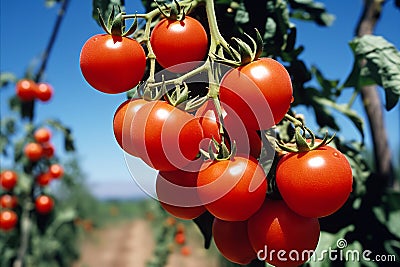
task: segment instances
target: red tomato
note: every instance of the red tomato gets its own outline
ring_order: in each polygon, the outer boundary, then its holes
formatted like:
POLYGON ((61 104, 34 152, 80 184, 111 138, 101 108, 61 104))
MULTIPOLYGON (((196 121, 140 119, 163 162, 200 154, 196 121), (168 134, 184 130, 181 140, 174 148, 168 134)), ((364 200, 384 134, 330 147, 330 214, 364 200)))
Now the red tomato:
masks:
POLYGON ((133 145, 131 141, 132 140, 131 133, 132 122, 134 117, 137 112, 144 104, 148 103, 148 101, 141 99, 130 99, 132 100, 127 100, 120 105, 116 111, 114 115, 113 121, 113 125, 114 135, 119 146, 126 152, 134 156, 137 156, 137 152, 134 151, 133 145))
POLYGON ((324 146, 311 151, 299 153, 289 153, 281 158, 278 164, 276 174, 276 180, 278 188, 284 200, 291 209, 302 216, 311 217, 322 217, 327 216, 337 211, 347 200, 352 190, 352 170, 350 165, 345 156, 339 151, 329 146, 324 146))
POLYGON ((34 133, 34 137, 36 141, 36 142, 40 143, 44 143, 49 141, 51 138, 51 133, 49 129, 45 128, 38 128, 34 133))
POLYGON ((53 89, 51 85, 47 83, 39 83, 37 87, 35 89, 35 96, 40 100, 44 102, 46 102, 50 100, 53 94, 53 89))
POLYGON ((162 171, 170 171, 183 168, 191 163, 196 157, 199 152, 199 144, 203 138, 203 134, 201 126, 198 120, 188 113, 174 107, 162 101, 153 101, 142 106, 133 118, 131 133, 132 143, 140 158, 146 163, 153 168, 162 171))
POLYGON ((126 37, 114 36, 106 34, 92 36, 82 47, 80 58, 80 66, 83 76, 90 85, 101 92, 112 94, 121 93, 129 90, 133 88, 139 83, 143 76, 146 66, 146 56, 144 51, 140 44, 135 40, 126 37))
POLYGON ((250 242, 259 259, 265 259, 266 262, 276 266, 298 266, 305 262, 313 254, 303 253, 305 251, 315 250, 319 239, 320 229, 318 219, 314 218, 307 218, 299 215, 288 208, 284 201, 278 200, 266 200, 262 207, 248 221, 248 234, 250 242))
POLYGON ((31 142, 26 145, 24 149, 25 156, 31 161, 34 162, 40 160, 43 155, 43 149, 41 145, 40 144, 31 142))
POLYGON ((181 245, 183 245, 186 241, 185 234, 183 233, 177 233, 174 238, 175 239, 175 243, 181 245))
POLYGON ((9 210, 2 210, 0 213, 0 229, 7 231, 12 230, 15 226, 17 224, 18 218, 17 214, 13 211, 9 210))
POLYGON ((183 219, 193 219, 199 216, 206 211, 205 207, 199 203, 201 202, 198 196, 196 187, 197 185, 197 179, 198 171, 190 171, 176 170, 167 172, 165 171, 159 172, 156 182, 156 191, 158 199, 163 208, 169 213, 174 216, 183 219))
POLYGON ((41 174, 36 178, 36 182, 41 186, 47 186, 50 182, 52 178, 51 174, 47 172, 41 174))
POLYGON ((168 68, 169 71, 179 73, 186 72, 193 69, 199 65, 199 61, 203 60, 206 55, 208 48, 208 38, 205 30, 201 24, 196 19, 186 16, 183 21, 179 21, 164 19, 157 24, 152 31, 150 41, 151 44, 158 63, 164 68, 168 68), (183 63, 187 63, 179 66, 175 66, 183 63))
POLYGON ((52 158, 54 156, 55 150, 55 149, 52 143, 48 142, 42 144, 43 151, 43 155, 48 158, 52 158))
POLYGON ((6 170, 2 172, 1 171, 0 178, 1 186, 6 190, 12 190, 15 186, 17 182, 18 178, 18 176, 16 172, 10 170, 6 170))
POLYGON ((233 159, 229 160, 216 161, 206 168, 199 172, 197 183, 199 196, 208 211, 221 220, 230 221, 241 221, 246 220, 257 211, 264 201, 267 190, 267 183, 266 176, 263 170, 254 159, 249 159, 238 156, 233 159))
POLYGON ((258 130, 264 130, 269 128, 281 121, 288 110, 292 101, 292 88, 290 76, 284 67, 278 62, 269 58, 261 58, 246 65, 227 72, 224 76, 221 82, 219 96, 224 108, 229 107, 240 117, 247 128, 258 130))
POLYGON ((40 195, 42 196, 37 197, 35 201, 35 207, 37 212, 41 214, 47 214, 51 212, 54 206, 54 202, 52 198, 48 196, 44 195, 40 195))
POLYGON ((212 229, 213 235, 214 240, 217 247, 220 252, 224 257, 233 262, 238 264, 245 265, 249 264, 257 256, 251 245, 248 237, 247 228, 247 221, 240 221, 232 222, 220 220, 216 218, 214 221, 212 229))
POLYGON ((52 178, 59 178, 63 176, 64 172, 64 170, 62 166, 58 164, 52 164, 49 168, 49 173, 52 178))
POLYGON ((30 101, 34 100, 35 96, 35 92, 37 87, 37 85, 34 81, 27 79, 23 79, 19 81, 18 81, 16 85, 16 95, 18 96, 20 100, 25 101, 30 101))
POLYGON ((186 246, 182 246, 181 251, 181 255, 185 256, 189 256, 191 254, 191 250, 190 247, 186 246))
POLYGON ((13 195, 5 194, 0 197, 0 204, 2 208, 8 208, 12 209, 16 207, 18 203, 17 197, 13 195))

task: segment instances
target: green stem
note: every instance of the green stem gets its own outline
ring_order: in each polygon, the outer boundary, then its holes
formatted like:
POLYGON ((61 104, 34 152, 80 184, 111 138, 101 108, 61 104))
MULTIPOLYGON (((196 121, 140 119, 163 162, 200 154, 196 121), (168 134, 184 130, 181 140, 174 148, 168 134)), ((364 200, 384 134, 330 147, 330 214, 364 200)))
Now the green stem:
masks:
POLYGON ((304 126, 302 122, 294 117, 288 114, 285 114, 285 118, 289 121, 293 123, 295 127, 299 127, 304 128, 304 126))
POLYGON ((358 90, 355 90, 352 95, 347 105, 348 105, 348 108, 351 108, 353 105, 355 101, 357 96, 358 96, 359 93, 358 90))
POLYGON ((31 203, 29 200, 25 200, 24 203, 22 212, 21 217, 21 231, 20 246, 18 250, 18 252, 17 259, 13 262, 13 267, 22 267, 23 265, 23 261, 28 248, 29 239, 31 226, 32 223, 29 215, 31 207, 31 203))

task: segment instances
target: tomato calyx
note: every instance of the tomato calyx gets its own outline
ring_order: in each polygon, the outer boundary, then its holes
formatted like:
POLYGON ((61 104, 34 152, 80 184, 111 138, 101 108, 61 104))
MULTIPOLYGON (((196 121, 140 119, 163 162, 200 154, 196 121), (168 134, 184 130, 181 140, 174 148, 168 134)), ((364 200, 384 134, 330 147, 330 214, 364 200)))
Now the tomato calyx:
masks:
POLYGON ((224 63, 230 66, 237 67, 246 65, 258 59, 261 55, 263 51, 263 40, 258 30, 255 28, 256 35, 255 39, 246 33, 243 34, 250 40, 251 45, 247 44, 246 42, 239 38, 233 37, 232 40, 238 48, 234 49, 231 45, 229 48, 228 54, 232 56, 232 59, 227 59, 223 56, 217 54, 219 53, 213 53, 216 62, 224 63))
MULTIPOLYGON (((177 0, 174 0, 170 6, 169 6, 164 3, 163 2, 161 6, 156 0, 155 2, 157 6, 157 7, 162 15, 169 20, 174 21, 183 21, 185 18, 186 14, 185 10, 181 6, 177 0), (168 13, 164 12, 167 11, 168 11, 168 13)), ((190 8, 189 6, 188 11, 190 8)))
POLYGON ((233 159, 236 156, 237 152, 237 148, 236 143, 237 142, 233 141, 230 149, 229 149, 224 140, 223 136, 221 136, 221 142, 216 141, 213 136, 208 147, 207 151, 200 149, 200 153, 204 158, 209 159, 213 161, 221 161, 233 159))
POLYGON ((125 37, 130 35, 134 33, 136 31, 138 24, 137 18, 135 16, 135 19, 133 23, 127 31, 125 31, 126 26, 125 24, 125 20, 123 16, 127 14, 126 13, 121 11, 121 7, 119 5, 118 8, 118 12, 119 13, 115 14, 115 9, 113 5, 112 11, 111 11, 106 24, 101 13, 101 11, 99 8, 97 9, 98 13, 98 17, 100 24, 105 31, 109 34, 115 36, 125 37))
POLYGON ((322 140, 316 141, 317 139, 314 133, 300 121, 286 113, 285 118, 294 124, 295 129, 294 142, 286 143, 282 142, 282 140, 277 141, 276 143, 279 148, 286 152, 298 153, 305 152, 317 149, 321 147, 330 143, 334 139, 335 135, 329 136, 327 130, 322 140))

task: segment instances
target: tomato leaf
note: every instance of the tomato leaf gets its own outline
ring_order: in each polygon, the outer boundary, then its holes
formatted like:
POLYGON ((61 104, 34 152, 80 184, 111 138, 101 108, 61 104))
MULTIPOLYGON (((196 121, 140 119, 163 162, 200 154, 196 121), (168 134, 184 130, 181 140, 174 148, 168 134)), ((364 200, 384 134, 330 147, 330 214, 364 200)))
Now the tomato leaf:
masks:
POLYGON ((101 11, 105 18, 109 18, 113 11, 113 8, 115 8, 115 6, 120 6, 122 11, 124 10, 125 2, 124 0, 93 0, 92 9, 92 16, 100 26, 102 26, 101 25, 99 21, 99 14, 97 10, 98 8, 101 11))
POLYGON ((315 2, 312 0, 288 0, 289 3, 292 9, 291 12, 291 17, 296 19, 308 21, 313 21, 317 24, 321 26, 329 26, 335 21, 335 16, 327 12, 325 7, 323 3, 319 2, 315 2))
POLYGON ((0 74, 0 88, 7 86, 10 83, 15 83, 17 82, 17 78, 16 77, 13 73, 7 72, 3 72, 1 73, 0 74))
POLYGON ((376 84, 381 86, 385 89, 386 110, 391 110, 398 102, 400 95, 400 52, 395 47, 395 46, 387 41, 382 36, 364 35, 366 36, 354 38, 350 43, 350 45, 355 57, 355 62, 352 71, 344 83, 344 87, 355 87, 357 90, 363 86, 376 84))
POLYGON ((204 246, 207 250, 210 246, 212 237, 212 225, 214 220, 214 216, 210 213, 207 211, 198 217, 192 220, 194 221, 194 222, 198 227, 202 234, 204 238, 204 246))

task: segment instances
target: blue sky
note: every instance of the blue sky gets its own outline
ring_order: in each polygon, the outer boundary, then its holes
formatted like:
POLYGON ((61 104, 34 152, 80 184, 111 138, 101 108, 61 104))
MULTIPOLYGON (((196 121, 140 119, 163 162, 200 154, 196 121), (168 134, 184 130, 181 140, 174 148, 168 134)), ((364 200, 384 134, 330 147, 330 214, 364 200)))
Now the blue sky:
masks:
MULTIPOLYGON (((79 68, 79 54, 82 46, 90 36, 103 32, 91 17, 92 1, 84 1, 72 0, 63 23, 46 71, 45 80, 52 84, 55 90, 55 94, 51 102, 37 105, 37 122, 50 118, 58 118, 73 129, 78 155, 83 171, 87 174, 89 183, 98 195, 138 196, 143 195, 132 179, 125 163, 124 155, 119 148, 114 138, 112 127, 112 121, 115 110, 125 99, 125 94, 107 95, 94 90, 84 81, 79 68)), ((18 77, 22 76, 28 64, 39 57, 47 43, 57 14, 57 8, 48 9, 44 5, 44 0, 22 1, 1 0, 1 13, 0 70, 15 73, 18 77)), ((298 28, 298 37, 297 44, 304 44, 306 51, 301 55, 308 65, 317 65, 327 77, 343 81, 350 71, 353 63, 353 57, 348 43, 353 37, 354 29, 361 11, 362 0, 352 0, 345 3, 341 1, 323 1, 330 12, 336 15, 336 19, 332 27, 322 28, 310 23, 294 21, 298 28)), ((400 36, 396 27, 400 21, 400 11, 394 8, 394 0, 385 3, 382 17, 376 29, 376 35, 382 35, 400 49, 400 36)), ((399 144, 399 120, 400 109, 398 104, 395 109, 384 114, 394 154, 398 154, 399 144)), ((7 116, 7 100, 15 91, 10 87, 0 92, 1 108, 1 116, 7 116)), ((345 124, 344 137, 356 139, 360 138, 355 128, 343 120, 345 124)), ((127 13, 143 12, 139 0, 127 1, 127 13)), ((135 173, 140 175, 148 172, 139 166, 135 173)), ((361 105, 359 97, 354 107, 360 110, 361 105)), ((61 137, 56 135, 55 140, 61 146, 61 137)), ((310 120, 311 128, 316 129, 315 124, 310 120)), ((366 141, 370 144, 370 138, 368 134, 366 141)), ((298 112, 307 112, 303 108, 298 112)))

